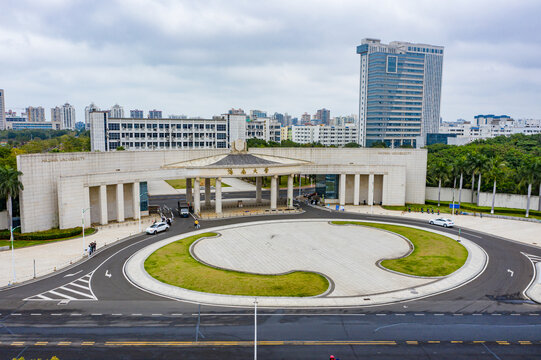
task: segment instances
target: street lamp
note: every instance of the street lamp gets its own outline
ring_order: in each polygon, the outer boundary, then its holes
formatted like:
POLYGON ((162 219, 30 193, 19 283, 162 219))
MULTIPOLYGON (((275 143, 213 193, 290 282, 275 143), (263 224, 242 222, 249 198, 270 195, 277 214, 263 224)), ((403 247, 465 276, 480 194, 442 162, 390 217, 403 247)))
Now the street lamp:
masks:
POLYGON ((86 211, 90 210, 90 207, 89 207, 85 209, 82 209, 82 231, 83 237, 82 235, 83 247, 83 253, 84 255, 85 247, 85 228, 84 215, 86 211))
POLYGON ((16 274, 14 256, 14 242, 13 231, 16 229, 20 227, 21 226, 16 226, 18 227, 10 227, 10 238, 11 242, 12 258, 12 267, 13 279, 12 283, 13 285, 16 281, 16 274))

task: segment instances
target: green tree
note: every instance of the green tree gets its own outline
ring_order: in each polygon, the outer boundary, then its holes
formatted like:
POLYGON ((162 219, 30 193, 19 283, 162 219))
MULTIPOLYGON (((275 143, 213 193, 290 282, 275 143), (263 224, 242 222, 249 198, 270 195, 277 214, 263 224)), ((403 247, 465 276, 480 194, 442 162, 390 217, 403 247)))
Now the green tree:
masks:
POLYGON ((459 207, 460 209, 461 201, 461 195, 463 184, 463 175, 468 169, 468 165, 467 161, 466 156, 461 156, 457 158, 456 159, 453 165, 453 166, 456 172, 456 173, 460 175, 459 188, 458 201, 459 207))
POLYGON ((372 143, 370 147, 373 148, 388 148, 388 147, 386 143, 382 141, 379 141, 372 143))
MULTIPOLYGON (((485 174, 487 179, 490 181, 493 181, 493 193, 492 199, 491 214, 494 214, 495 198, 496 194, 497 182, 501 180, 505 174, 506 168, 506 163, 502 159, 497 157, 498 158, 491 158, 488 163, 487 170, 485 174)), ((478 197, 479 200, 479 194, 478 197)))
POLYGON ((451 166, 444 160, 440 159, 438 162, 432 163, 428 170, 429 174, 433 177, 438 180, 438 206, 440 206, 441 188, 442 181, 447 181, 451 174, 451 166))
POLYGON ((12 225, 12 215, 13 211, 12 206, 12 197, 18 195, 20 190, 23 190, 23 186, 19 179, 22 174, 22 172, 8 166, 3 166, 5 167, 0 167, 0 197, 6 199, 6 206, 8 214, 8 223, 11 228, 12 225))
POLYGON ((523 186, 527 185, 527 201, 526 212, 525 216, 529 217, 530 204, 531 196, 532 185, 540 180, 541 168, 541 158, 537 157, 538 158, 529 157, 520 169, 518 173, 520 177, 519 186, 523 186))
POLYGON ((346 148, 357 148, 361 147, 361 145, 355 142, 349 142, 351 143, 347 143, 343 146, 346 148))

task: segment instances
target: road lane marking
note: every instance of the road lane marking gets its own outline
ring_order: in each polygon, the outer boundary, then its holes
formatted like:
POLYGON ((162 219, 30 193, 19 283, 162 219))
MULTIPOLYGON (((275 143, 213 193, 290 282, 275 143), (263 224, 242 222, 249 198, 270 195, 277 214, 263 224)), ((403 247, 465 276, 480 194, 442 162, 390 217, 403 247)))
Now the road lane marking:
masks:
POLYGON ((39 341, 33 344, 36 346, 44 346, 48 344, 48 341, 39 341))
POLYGON ((103 314, 99 313, 92 313, 91 316, 100 316, 103 314))
POLYGON ((80 270, 74 273, 70 274, 63 275, 65 276, 63 277, 71 277, 76 275, 82 272, 84 270, 80 270))
POLYGON ((84 346, 91 346, 95 344, 95 342, 91 341, 84 341, 86 342, 82 342, 81 345, 84 346))
POLYGON ((69 341, 61 341, 63 342, 58 342, 57 345, 60 346, 67 346, 71 345, 71 342, 69 341))
POLYGON ((90 284, 90 280, 93 272, 90 273, 63 285, 30 297, 23 299, 25 301, 44 301, 73 300, 88 301, 97 300, 97 299, 92 290, 90 284))
POLYGON ((140 313, 134 313, 130 315, 134 316, 142 316, 142 314, 140 313))
POLYGON ((95 298, 92 295, 86 294, 82 292, 75 290, 62 286, 60 289, 72 292, 76 294, 84 296, 89 298, 91 299, 95 298))
POLYGON ((434 314, 434 316, 443 316, 445 315, 441 313, 438 313, 434 314))
POLYGON ((34 316, 40 316, 43 314, 39 313, 32 313, 29 315, 34 316))
MULTIPOLYGON (((53 294, 59 297, 61 297, 65 299, 72 300, 77 300, 77 298, 67 295, 57 292, 53 290, 50 290, 49 293, 53 294)), ((56 300, 58 300, 57 298, 56 300)))

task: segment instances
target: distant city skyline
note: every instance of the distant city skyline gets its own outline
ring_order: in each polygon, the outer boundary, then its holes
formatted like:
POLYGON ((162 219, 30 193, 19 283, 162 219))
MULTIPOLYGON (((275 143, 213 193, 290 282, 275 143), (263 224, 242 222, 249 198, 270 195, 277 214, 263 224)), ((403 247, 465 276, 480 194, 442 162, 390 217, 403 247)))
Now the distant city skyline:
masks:
POLYGON ((19 112, 29 106, 41 106, 47 110, 68 102, 75 107, 78 119, 84 119, 84 108, 93 102, 105 110, 117 103, 126 109, 161 109, 163 113, 205 117, 223 113, 232 107, 292 114, 299 117, 305 112, 312 114, 323 107, 331 110, 333 115, 355 114, 358 108, 359 66, 354 50, 363 38, 374 37, 386 43, 395 40, 445 46, 442 90, 441 115, 444 120, 469 119, 480 113, 505 113, 517 118, 541 118, 541 108, 538 100, 541 96, 541 33, 537 15, 541 9, 541 3, 530 1, 496 3, 489 1, 428 2, 424 1, 380 2, 346 0, 340 3, 322 2, 315 7, 312 2, 299 1, 292 4, 280 1, 270 1, 263 4, 237 1, 211 3, 204 6, 189 1, 145 0, 133 3, 118 0, 85 2, 19 0, 6 2, 0 14, 0 46, 9 50, 0 59, 0 87, 6 91, 5 108, 19 112), (149 22, 146 14, 153 13, 153 21, 149 22), (58 14, 63 14, 63 21, 58 21, 58 14))

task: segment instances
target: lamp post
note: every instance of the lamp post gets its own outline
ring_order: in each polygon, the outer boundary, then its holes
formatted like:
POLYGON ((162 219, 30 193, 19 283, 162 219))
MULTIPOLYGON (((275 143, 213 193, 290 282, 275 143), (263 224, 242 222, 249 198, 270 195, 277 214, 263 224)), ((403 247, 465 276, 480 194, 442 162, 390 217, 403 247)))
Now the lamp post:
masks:
POLYGON ((16 274, 14 256, 14 242, 13 231, 16 229, 20 227, 18 226, 16 227, 10 227, 10 238, 11 242, 12 258, 12 268, 13 278, 12 283, 13 285, 16 281, 16 274))
POLYGON ((84 257, 85 245, 85 228, 84 215, 86 211, 90 210, 90 207, 89 207, 85 209, 82 209, 82 233, 83 251, 83 255, 84 257))

